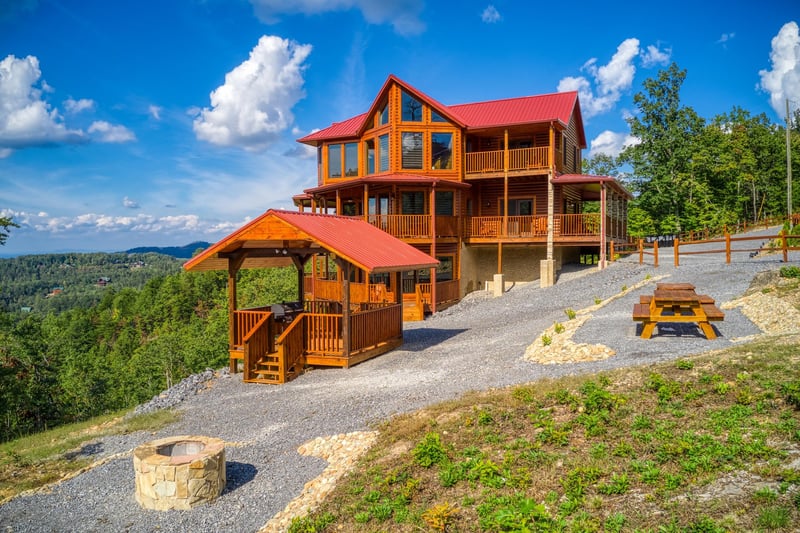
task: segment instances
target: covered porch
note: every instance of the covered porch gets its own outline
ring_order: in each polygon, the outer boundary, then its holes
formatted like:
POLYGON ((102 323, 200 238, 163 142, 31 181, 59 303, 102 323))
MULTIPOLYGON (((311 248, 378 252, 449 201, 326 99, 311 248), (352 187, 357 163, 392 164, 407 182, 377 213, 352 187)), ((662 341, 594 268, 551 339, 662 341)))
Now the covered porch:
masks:
POLYGON ((384 294, 379 298, 352 298, 351 282, 356 271, 391 276, 398 287, 402 271, 425 268, 435 269, 438 262, 430 256, 358 219, 318 214, 270 210, 186 263, 183 267, 188 271, 223 270, 228 271, 229 357, 231 372, 237 372, 241 364, 244 382, 281 383, 294 379, 307 365, 348 367, 396 348, 402 344, 402 301, 399 295, 384 294), (239 269, 277 267, 294 265, 297 270, 297 301, 251 309, 237 308, 236 280, 239 269), (338 299, 307 299, 305 268, 311 258, 324 255, 340 270, 338 299))

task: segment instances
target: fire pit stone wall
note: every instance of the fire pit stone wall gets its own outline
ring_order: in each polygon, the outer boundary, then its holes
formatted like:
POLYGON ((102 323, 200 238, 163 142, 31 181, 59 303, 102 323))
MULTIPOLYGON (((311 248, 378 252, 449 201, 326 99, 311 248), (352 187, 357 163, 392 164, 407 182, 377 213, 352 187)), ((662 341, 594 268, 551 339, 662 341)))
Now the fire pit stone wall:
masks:
POLYGON ((134 465, 136 488, 136 500, 142 507, 157 510, 179 509, 187 510, 197 505, 214 500, 223 492, 226 482, 224 443, 221 439, 198 436, 179 436, 157 440, 141 445, 134 450, 134 465))

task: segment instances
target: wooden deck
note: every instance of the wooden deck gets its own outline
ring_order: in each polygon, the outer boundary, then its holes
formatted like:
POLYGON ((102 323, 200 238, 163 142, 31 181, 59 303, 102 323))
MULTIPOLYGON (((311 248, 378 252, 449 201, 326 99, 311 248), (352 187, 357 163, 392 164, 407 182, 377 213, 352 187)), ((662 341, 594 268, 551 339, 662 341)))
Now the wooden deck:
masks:
MULTIPOLYGON (((398 304, 361 304, 356 312, 350 315, 349 329, 351 334, 349 350, 345 345, 343 337, 343 314, 324 312, 299 312, 289 323, 276 320, 273 312, 262 310, 241 310, 235 312, 236 343, 229 349, 231 372, 237 372, 241 361, 244 382, 280 384, 289 381, 301 373, 306 366, 321 366, 348 367, 396 348, 402 344, 402 306, 398 304)), ((336 308, 330 305, 321 305, 317 302, 308 302, 307 309, 336 308)), ((328 304, 337 302, 322 302, 328 304)))

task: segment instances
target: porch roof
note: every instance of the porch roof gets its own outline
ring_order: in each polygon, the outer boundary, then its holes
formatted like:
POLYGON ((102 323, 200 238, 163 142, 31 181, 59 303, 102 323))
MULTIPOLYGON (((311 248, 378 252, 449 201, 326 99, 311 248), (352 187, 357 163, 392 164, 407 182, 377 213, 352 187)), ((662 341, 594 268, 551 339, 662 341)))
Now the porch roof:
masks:
POLYGON ((610 176, 602 176, 578 174, 556 174, 552 180, 554 184, 566 185, 573 184, 588 185, 587 189, 597 193, 597 198, 599 198, 600 185, 605 184, 609 185, 619 193, 629 199, 633 199, 633 195, 615 178, 610 176), (592 185, 597 186, 592 189, 592 185))
POLYGON ((188 271, 228 270, 229 260, 243 260, 241 268, 260 268, 293 265, 293 257, 317 253, 331 253, 370 273, 403 271, 435 267, 440 263, 430 256, 360 219, 347 217, 270 209, 260 216, 224 238, 184 264, 184 269, 188 271))
POLYGON ((322 194, 339 190, 362 186, 365 184, 390 185, 395 184, 406 184, 446 188, 448 187, 466 189, 471 187, 471 184, 450 179, 399 173, 391 173, 393 174, 373 175, 350 179, 345 179, 339 182, 324 185, 303 190, 306 195, 322 194))

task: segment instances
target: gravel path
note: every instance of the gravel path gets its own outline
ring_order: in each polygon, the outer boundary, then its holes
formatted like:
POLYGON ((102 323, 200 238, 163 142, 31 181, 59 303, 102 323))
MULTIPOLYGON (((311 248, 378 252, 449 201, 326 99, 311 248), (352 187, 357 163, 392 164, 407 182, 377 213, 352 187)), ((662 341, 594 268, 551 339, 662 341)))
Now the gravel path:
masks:
MULTIPOLYGON (((694 283, 700 292, 711 295, 719 304, 742 295, 757 272, 781 268, 780 254, 751 258, 745 253, 734 254, 732 264, 726 265, 722 254, 682 256, 682 267, 674 268, 671 249, 661 249, 660 268, 637 264, 638 256, 613 263, 606 269, 565 267, 555 286, 541 290, 537 283, 514 286, 501 299, 472 294, 458 305, 422 322, 406 324, 404 347, 349 369, 315 369, 282 386, 244 385, 239 375, 220 375, 204 392, 189 397, 176 406, 185 412, 181 421, 159 432, 108 437, 85 448, 88 457, 106 462, 45 492, 19 497, 0 506, 0 529, 10 532, 67 531, 189 531, 246 532, 260 529, 326 467, 324 460, 297 454, 300 444, 318 437, 366 429, 379 421, 472 391, 568 375, 657 362, 724 347, 760 331, 737 309, 727 310, 724 322, 715 323, 720 337, 710 342, 687 326, 672 335, 656 335, 648 341, 637 337, 631 311, 640 291, 634 291, 601 307, 575 335, 574 341, 608 345, 618 353, 603 361, 558 365, 542 365, 523 360, 525 349, 547 326, 566 319, 565 308, 581 309, 593 305, 595 298, 606 299, 650 275, 694 283), (156 512, 141 509, 134 499, 134 479, 130 452, 135 446, 156 439, 187 433, 221 438, 229 443, 226 447, 228 486, 218 501, 187 511, 156 512)), ((800 252, 791 252, 789 264, 800 265, 800 252)))

